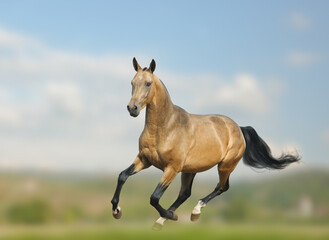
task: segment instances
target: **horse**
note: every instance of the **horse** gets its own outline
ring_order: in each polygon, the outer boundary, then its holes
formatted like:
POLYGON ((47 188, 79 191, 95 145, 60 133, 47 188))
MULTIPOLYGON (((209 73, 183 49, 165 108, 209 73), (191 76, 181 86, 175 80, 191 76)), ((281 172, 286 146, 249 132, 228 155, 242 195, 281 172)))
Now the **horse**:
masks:
POLYGON ((126 108, 132 117, 137 117, 142 109, 146 107, 145 126, 139 138, 139 151, 133 163, 126 169, 119 174, 116 188, 112 201, 112 213, 115 219, 121 219, 122 211, 118 204, 121 190, 128 177, 152 166, 164 171, 161 179, 150 198, 150 203, 161 215, 152 228, 160 230, 167 219, 176 221, 178 217, 175 211, 180 205, 190 197, 193 180, 196 174, 207 170, 217 165, 219 177, 219 183, 211 193, 198 201, 191 214, 191 222, 199 219, 201 211, 209 201, 223 193, 229 189, 229 176, 242 158, 245 164, 255 168, 282 169, 291 163, 300 161, 298 154, 283 154, 278 158, 273 157, 270 148, 251 126, 241 127, 230 118, 222 115, 202 115, 190 114, 180 107, 173 104, 164 83, 154 74, 156 64, 153 58, 149 66, 142 69, 134 57, 133 64, 136 74, 131 81, 132 87, 132 96, 126 108), (168 209, 164 209, 159 203, 161 197, 178 173, 181 173, 181 187, 177 199, 168 209))

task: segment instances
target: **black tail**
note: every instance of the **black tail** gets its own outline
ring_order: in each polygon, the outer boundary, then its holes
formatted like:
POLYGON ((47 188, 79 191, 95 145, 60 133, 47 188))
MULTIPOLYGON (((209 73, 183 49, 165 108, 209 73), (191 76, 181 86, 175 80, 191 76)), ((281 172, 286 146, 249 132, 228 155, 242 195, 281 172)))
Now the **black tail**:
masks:
POLYGON ((257 168, 280 169, 284 168, 291 163, 299 161, 301 157, 288 154, 282 154, 282 156, 278 158, 273 157, 269 146, 265 143, 263 139, 259 137, 256 131, 251 127, 241 127, 242 132, 244 136, 246 143, 246 149, 243 158, 244 163, 252 167, 257 168))

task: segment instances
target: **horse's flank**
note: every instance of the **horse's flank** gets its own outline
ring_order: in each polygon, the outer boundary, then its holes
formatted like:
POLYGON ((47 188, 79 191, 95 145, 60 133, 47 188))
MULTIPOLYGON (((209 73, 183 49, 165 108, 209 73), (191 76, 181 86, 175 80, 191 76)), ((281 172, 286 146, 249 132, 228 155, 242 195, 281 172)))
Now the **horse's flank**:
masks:
POLYGON ((207 170, 221 162, 226 162, 228 167, 234 168, 243 155, 245 148, 245 141, 239 126, 229 118, 221 115, 201 115, 189 114, 183 109, 173 104, 165 87, 161 81, 153 74, 154 84, 155 90, 150 102, 146 105, 146 111, 145 126, 139 141, 139 159, 147 165, 152 165, 160 169, 164 170, 169 166, 177 172, 195 173, 207 170))

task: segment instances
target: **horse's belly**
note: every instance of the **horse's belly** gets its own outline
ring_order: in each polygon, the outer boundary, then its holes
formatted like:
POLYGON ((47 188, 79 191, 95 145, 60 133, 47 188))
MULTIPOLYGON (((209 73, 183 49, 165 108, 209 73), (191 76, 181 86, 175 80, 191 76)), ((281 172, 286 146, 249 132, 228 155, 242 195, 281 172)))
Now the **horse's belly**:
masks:
POLYGON ((223 159, 224 155, 222 148, 218 142, 216 141, 210 142, 212 141, 203 144, 201 143, 195 145, 191 150, 188 155, 184 164, 183 171, 186 172, 201 172, 207 170, 211 168, 217 164, 223 159))

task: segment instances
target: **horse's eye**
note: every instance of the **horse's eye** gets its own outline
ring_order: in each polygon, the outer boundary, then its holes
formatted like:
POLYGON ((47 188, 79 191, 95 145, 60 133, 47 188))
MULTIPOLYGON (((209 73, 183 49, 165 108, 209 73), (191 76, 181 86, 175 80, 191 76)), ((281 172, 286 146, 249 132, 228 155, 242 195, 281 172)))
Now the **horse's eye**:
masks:
POLYGON ((149 87, 151 84, 151 82, 146 82, 146 86, 149 87))

